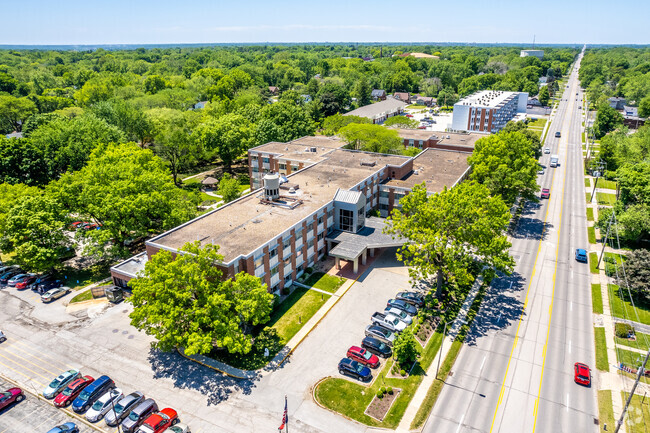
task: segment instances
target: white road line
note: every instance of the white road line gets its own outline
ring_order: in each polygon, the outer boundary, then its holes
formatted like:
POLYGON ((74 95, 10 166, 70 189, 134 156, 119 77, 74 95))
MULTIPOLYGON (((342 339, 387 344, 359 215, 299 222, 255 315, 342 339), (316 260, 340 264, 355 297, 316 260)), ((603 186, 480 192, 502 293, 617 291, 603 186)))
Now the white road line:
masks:
POLYGON ((567 396, 566 401, 567 401, 566 406, 566 410, 568 413, 569 407, 569 395, 567 392, 567 396))
POLYGON ((481 364, 480 371, 482 371, 484 365, 486 360, 486 356, 485 355, 481 364))
POLYGON ((570 311, 572 311, 572 301, 570 301, 570 311))
POLYGON ((456 433, 458 433, 460 430, 462 426, 466 412, 465 412, 462 417, 458 425, 458 427, 456 431, 456 433))

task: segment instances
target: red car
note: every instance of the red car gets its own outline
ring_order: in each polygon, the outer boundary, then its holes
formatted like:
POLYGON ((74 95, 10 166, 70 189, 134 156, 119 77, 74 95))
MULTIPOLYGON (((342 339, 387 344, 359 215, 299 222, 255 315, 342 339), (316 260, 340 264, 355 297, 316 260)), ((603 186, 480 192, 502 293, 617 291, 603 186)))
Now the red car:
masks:
POLYGON ((27 288, 27 286, 36 281, 37 277, 38 276, 30 276, 15 284, 15 288, 19 290, 23 290, 27 288))
POLYGON ((575 363, 574 368, 574 381, 579 384, 587 386, 590 386, 591 382, 590 368, 585 364, 579 363, 575 363))
POLYGON ((411 114, 406 114, 405 117, 409 118, 413 118, 413 115, 411 114))
POLYGON ((94 378, 90 376, 83 376, 83 377, 76 379, 69 384, 60 394, 58 394, 54 400, 54 405, 59 408, 69 406, 72 402, 79 394, 84 388, 94 381, 94 378))
POLYGON ((541 192, 541 198, 543 198, 548 199, 550 196, 550 190, 547 188, 543 188, 541 192))
POLYGON ((179 422, 177 412, 173 409, 169 408, 165 408, 158 412, 153 414, 148 417, 139 428, 136 432, 141 433, 160 433, 164 431, 169 427, 179 422))
POLYGON ((371 368, 377 368, 379 365, 379 358, 375 355, 365 349, 355 346, 353 346, 348 349, 347 353, 347 357, 371 368))
POLYGON ((6 391, 0 393, 0 410, 5 408, 15 403, 20 402, 25 399, 24 393, 21 388, 14 387, 9 389, 6 391))

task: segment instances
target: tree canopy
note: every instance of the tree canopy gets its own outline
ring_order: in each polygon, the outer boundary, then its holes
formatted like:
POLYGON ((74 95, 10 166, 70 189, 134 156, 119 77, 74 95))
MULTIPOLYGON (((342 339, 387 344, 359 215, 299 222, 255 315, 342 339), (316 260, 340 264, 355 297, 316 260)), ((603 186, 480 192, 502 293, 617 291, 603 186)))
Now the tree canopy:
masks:
POLYGON ((207 354, 217 348, 233 353, 247 354, 252 348, 251 328, 256 325, 266 323, 269 319, 272 308, 273 298, 259 278, 242 272, 230 279, 222 282, 222 271, 214 265, 224 259, 218 252, 219 246, 208 244, 203 247, 197 242, 186 244, 175 258, 170 252, 162 250, 156 254, 147 262, 143 275, 130 281, 134 294, 127 300, 134 305, 134 310, 130 315, 132 325, 155 337, 154 347, 167 351, 179 347, 184 349, 186 354, 207 354))
POLYGON ((372 152, 391 154, 400 153, 403 148, 402 140, 398 135, 397 131, 386 128, 380 125, 351 123, 339 130, 339 136, 352 145, 354 149, 372 152))

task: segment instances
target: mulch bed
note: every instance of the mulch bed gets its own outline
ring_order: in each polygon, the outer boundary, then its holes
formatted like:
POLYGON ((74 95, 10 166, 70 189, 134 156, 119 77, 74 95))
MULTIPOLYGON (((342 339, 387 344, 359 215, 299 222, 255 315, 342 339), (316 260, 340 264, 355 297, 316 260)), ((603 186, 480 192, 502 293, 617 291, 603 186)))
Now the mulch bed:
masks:
POLYGON ((396 360, 395 360, 386 374, 385 377, 388 378, 405 379, 409 377, 410 372, 414 367, 417 362, 417 361, 412 364, 409 368, 404 368, 405 372, 406 370, 406 374, 407 375, 403 376, 400 374, 400 370, 398 367, 398 370, 396 374, 393 373, 392 370, 395 365, 398 365, 396 360))
POLYGON ((376 395, 366 409, 365 414, 379 421, 383 421, 384 418, 390 409, 393 403, 401 391, 400 389, 393 388, 393 394, 385 394, 381 400, 376 395))
POLYGON ((416 335, 416 340, 420 343, 422 347, 425 347, 429 340, 429 339, 434 333, 439 323, 440 319, 438 316, 433 318, 427 318, 420 326, 420 328, 416 335), (426 325, 429 325, 428 330, 426 325))

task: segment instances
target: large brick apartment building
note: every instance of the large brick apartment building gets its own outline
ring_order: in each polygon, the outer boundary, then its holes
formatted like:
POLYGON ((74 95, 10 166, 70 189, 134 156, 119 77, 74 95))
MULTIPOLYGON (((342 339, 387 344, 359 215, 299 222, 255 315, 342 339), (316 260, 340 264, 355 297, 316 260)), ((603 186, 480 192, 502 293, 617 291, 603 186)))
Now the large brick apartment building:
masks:
POLYGON ((323 137, 306 137, 289 143, 269 143, 249 151, 251 186, 262 185, 249 194, 146 241, 146 251, 110 268, 114 285, 123 287, 143 269, 148 259, 162 249, 175 253, 187 242, 196 241, 218 245, 225 260, 218 265, 227 277, 242 271, 261 277, 272 293, 291 285, 305 270, 327 254, 353 263, 354 269, 378 248, 395 245, 395 241, 381 233, 383 220, 366 216, 376 208, 386 217, 416 183, 425 182, 428 192, 433 193, 454 185, 468 174, 467 159, 471 152, 428 148, 415 158, 342 149, 340 140, 323 137), (253 162, 268 166, 274 173, 255 172, 253 162))
POLYGON ((512 92, 492 90, 481 90, 462 99, 454 105, 451 130, 456 131, 464 131, 486 133, 495 133, 505 127, 506 123, 514 118, 519 114, 525 114, 528 97, 528 92, 512 92))

